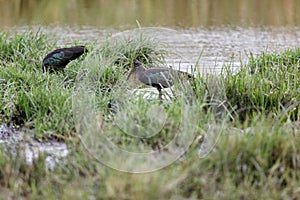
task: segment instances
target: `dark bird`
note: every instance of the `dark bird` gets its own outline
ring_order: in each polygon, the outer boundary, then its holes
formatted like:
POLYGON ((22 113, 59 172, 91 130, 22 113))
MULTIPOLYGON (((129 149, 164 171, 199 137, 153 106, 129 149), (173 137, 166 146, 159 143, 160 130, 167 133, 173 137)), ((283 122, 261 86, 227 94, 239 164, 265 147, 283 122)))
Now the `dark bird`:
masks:
POLYGON ((56 71, 63 70, 69 62, 78 58, 85 52, 87 52, 87 49, 83 46, 75 46, 73 47, 67 48, 63 48, 57 49, 48 54, 43 60, 42 64, 44 72, 45 71, 49 71, 51 72, 56 71))
POLYGON ((184 76, 188 77, 186 78, 191 78, 194 76, 193 75, 180 71, 171 69, 171 68, 154 67, 152 68, 146 69, 141 62, 135 60, 133 69, 130 72, 127 78, 127 81, 131 75, 136 73, 137 77, 138 80, 143 83, 150 86, 154 87, 158 90, 159 94, 159 99, 161 100, 162 99, 162 95, 161 91, 163 88, 167 88, 172 86, 177 78, 184 76))

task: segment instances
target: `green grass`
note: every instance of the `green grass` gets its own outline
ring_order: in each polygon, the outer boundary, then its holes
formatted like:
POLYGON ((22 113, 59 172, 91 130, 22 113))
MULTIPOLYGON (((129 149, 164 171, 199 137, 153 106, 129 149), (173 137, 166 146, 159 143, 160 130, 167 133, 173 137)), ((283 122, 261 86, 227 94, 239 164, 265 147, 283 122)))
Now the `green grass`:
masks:
POLYGON ((108 168, 94 161, 80 145, 72 145, 71 153, 65 160, 67 164, 58 165, 54 171, 44 170, 44 157, 34 161, 33 166, 28 167, 20 157, 13 159, 2 154, 0 158, 1 195, 16 196, 23 196, 29 199, 44 197, 49 199, 58 197, 62 199, 94 197, 98 199, 108 198, 113 199, 146 199, 161 198, 165 199, 178 196, 189 198, 214 199, 235 199, 239 198, 250 199, 274 199, 299 198, 299 163, 300 147, 298 142, 299 138, 299 130, 289 123, 284 126, 272 126, 266 118, 260 122, 253 123, 252 128, 242 135, 236 133, 229 127, 224 131, 213 151, 205 159, 200 159, 195 153, 196 149, 191 150, 181 161, 157 172, 135 175, 119 172, 108 168))
POLYGON ((1 98, 1 113, 3 122, 10 123, 21 126, 25 125, 29 128, 35 128, 36 135, 41 137, 47 133, 64 133, 73 127, 72 116, 70 112, 71 104, 70 97, 72 94, 72 87, 68 82, 68 80, 76 77, 65 77, 61 74, 43 74, 41 66, 41 61, 47 52, 52 51, 55 43, 48 40, 47 37, 39 32, 26 32, 22 34, 9 37, 3 33, 1 47, 3 51, 1 55, 2 64, 0 72, 1 81, 0 82, 1 88, 0 93, 3 98, 1 98))
POLYGON ((299 117, 298 113, 300 96, 299 89, 300 78, 299 69, 299 63, 300 49, 288 50, 282 53, 266 54, 264 53, 256 58, 251 55, 249 62, 246 66, 242 66, 240 72, 236 74, 229 72, 224 79, 226 80, 224 86, 226 91, 227 99, 231 106, 235 106, 239 117, 243 119, 248 115, 252 115, 252 112, 261 112, 265 114, 269 114, 272 113, 275 117, 282 114, 283 112, 287 112, 286 117, 296 121, 299 117))
MULTIPOLYGON (((182 81, 176 82, 171 92, 174 97, 172 101, 162 103, 158 100, 145 100, 129 91, 134 87, 126 82, 129 69, 135 59, 152 64, 164 62, 164 52, 155 39, 139 35, 135 38, 109 38, 101 44, 86 44, 90 53, 69 64, 63 73, 43 73, 41 63, 44 56, 56 48, 56 41, 41 33, 28 31, 21 34, 11 35, 3 32, 0 36, 0 123, 7 123, 33 130, 37 139, 61 138, 68 144, 71 153, 52 171, 45 168, 45 155, 35 160, 31 166, 27 165, 22 155, 22 149, 15 157, 1 149, 0 158, 0 196, 9 198, 40 199, 89 199, 159 199, 180 198, 203 199, 298 199, 300 186, 299 175, 300 166, 299 119, 299 86, 299 49, 271 54, 264 53, 256 57, 250 55, 248 64, 242 66, 240 71, 235 74, 228 69, 220 77, 196 75, 196 79, 189 82, 182 81), (111 169, 99 163, 79 142, 86 136, 97 142, 99 132, 121 148, 131 151, 148 152, 154 150, 159 150, 173 140, 175 133, 188 133, 189 139, 199 135, 217 140, 211 151, 203 159, 197 155, 199 144, 195 141, 185 155, 169 166, 156 172, 135 175, 111 169), (167 118, 160 134, 150 138, 142 137, 133 137, 124 133, 116 122, 118 115, 116 109, 119 105, 125 115, 119 120, 130 129, 137 128, 129 125, 132 120, 145 127, 154 122, 143 113, 154 111, 153 107, 160 107, 166 112, 167 118)), ((120 168, 132 168, 140 165, 139 160, 128 160, 117 163, 120 168)), ((114 161, 114 156, 107 154, 105 158, 114 161)), ((180 140, 175 144, 179 147, 185 146, 180 140)), ((162 114, 159 109, 154 115, 162 114)), ((173 145, 166 150, 172 151, 173 145)))

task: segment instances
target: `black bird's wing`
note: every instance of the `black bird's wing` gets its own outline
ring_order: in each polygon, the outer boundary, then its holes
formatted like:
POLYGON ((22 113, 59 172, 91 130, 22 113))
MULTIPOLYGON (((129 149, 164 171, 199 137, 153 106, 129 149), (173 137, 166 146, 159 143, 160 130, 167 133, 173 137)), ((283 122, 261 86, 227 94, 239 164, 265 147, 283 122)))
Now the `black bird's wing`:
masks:
POLYGON ((45 67, 52 66, 57 66, 62 65, 64 58, 64 56, 63 49, 58 49, 56 50, 55 50, 47 55, 43 60, 43 66, 47 66, 45 67))
POLYGON ((43 60, 43 66, 47 68, 49 67, 53 67, 58 70, 64 68, 70 61, 75 59, 81 56, 85 51, 85 50, 84 46, 73 46, 75 47, 57 49, 48 54, 43 60))

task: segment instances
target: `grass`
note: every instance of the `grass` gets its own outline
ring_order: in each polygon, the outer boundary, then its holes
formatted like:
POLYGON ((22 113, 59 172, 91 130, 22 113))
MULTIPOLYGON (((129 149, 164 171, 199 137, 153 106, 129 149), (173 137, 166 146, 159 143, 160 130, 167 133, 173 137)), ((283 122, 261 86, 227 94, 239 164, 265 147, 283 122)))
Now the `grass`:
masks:
POLYGON ((299 59, 300 53, 299 48, 295 50, 287 50, 282 53, 266 54, 264 53, 255 59, 253 55, 251 55, 248 65, 242 67, 240 72, 234 75, 230 71, 227 75, 225 87, 227 98, 231 105, 234 105, 238 111, 238 115, 240 118, 244 118, 252 112, 263 112, 264 114, 268 114, 272 113, 275 117, 282 114, 282 112, 286 112, 286 117, 294 120, 298 120, 299 116, 298 112, 299 108, 299 102, 300 98, 298 86, 300 82, 299 69, 299 59))
POLYGON ((27 166, 21 150, 14 156, 2 149, 0 155, 0 194, 4 197, 11 198, 38 199, 42 198, 77 199, 159 199, 180 198, 203 199, 298 199, 300 195, 299 188, 300 152, 298 115, 299 49, 257 56, 250 55, 248 63, 242 66, 240 71, 235 74, 228 69, 219 77, 208 76, 204 78, 197 74, 196 79, 191 82, 177 81, 172 91, 173 101, 144 100, 143 95, 130 90, 133 86, 126 81, 127 73, 134 59, 138 59, 146 63, 163 63, 165 52, 157 46, 157 40, 139 35, 135 38, 110 38, 102 44, 86 44, 90 52, 78 60, 71 62, 63 73, 42 73, 41 61, 46 54, 56 48, 56 43, 40 32, 29 31, 21 34, 9 35, 3 32, 0 37, 0 96, 0 123, 7 123, 33 130, 37 139, 44 140, 55 138, 62 139, 69 145, 70 153, 62 163, 56 166, 53 171, 45 168, 45 154, 34 160, 33 165, 27 166), (115 169, 130 169, 147 167, 151 172, 151 160, 127 159, 127 154, 121 154, 122 162, 118 159, 118 155, 99 149, 97 141, 104 142, 100 135, 104 135, 117 146, 129 152, 150 152, 154 150, 165 152, 172 152, 189 144, 189 150, 177 161, 165 168, 151 173, 135 174, 125 173, 106 167, 97 161, 111 162, 115 169), (191 142, 195 136, 201 135, 210 141, 216 141, 212 145, 211 151, 198 155, 199 145, 196 140, 191 144, 179 139, 171 146, 174 135, 182 133, 191 142), (160 125, 159 117, 166 117, 159 135, 149 138, 145 131, 160 125), (140 134, 136 137, 124 133, 124 129, 140 134), (79 143, 85 140, 86 147, 98 147, 87 150, 79 143), (144 130, 136 126, 149 127, 144 130), (147 112, 152 112, 148 117, 147 112))

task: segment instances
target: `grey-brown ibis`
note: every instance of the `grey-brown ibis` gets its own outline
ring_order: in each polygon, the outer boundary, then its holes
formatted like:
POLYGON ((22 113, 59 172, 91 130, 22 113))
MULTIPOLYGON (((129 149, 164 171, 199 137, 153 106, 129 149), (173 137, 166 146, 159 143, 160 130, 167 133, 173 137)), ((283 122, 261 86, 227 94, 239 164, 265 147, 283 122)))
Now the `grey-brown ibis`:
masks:
POLYGON ((158 90, 159 94, 159 98, 161 101, 162 97, 162 92, 160 91, 164 88, 167 88, 172 86, 177 78, 184 76, 188 78, 192 78, 194 76, 188 73, 176 70, 170 69, 172 68, 155 67, 147 69, 145 68, 141 62, 137 61, 135 61, 133 65, 133 69, 130 72, 127 78, 127 81, 131 75, 136 73, 137 79, 144 84, 147 85, 154 87, 158 90))

